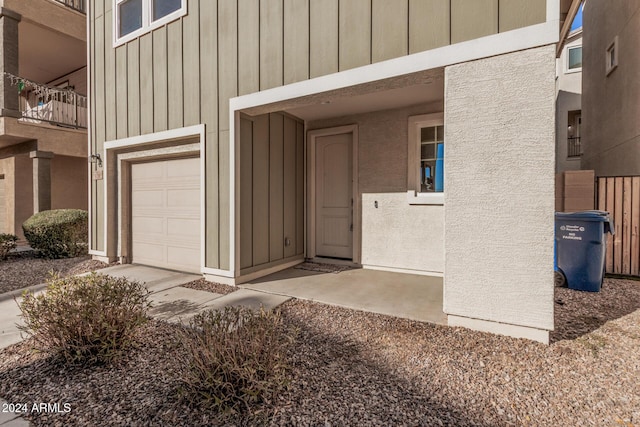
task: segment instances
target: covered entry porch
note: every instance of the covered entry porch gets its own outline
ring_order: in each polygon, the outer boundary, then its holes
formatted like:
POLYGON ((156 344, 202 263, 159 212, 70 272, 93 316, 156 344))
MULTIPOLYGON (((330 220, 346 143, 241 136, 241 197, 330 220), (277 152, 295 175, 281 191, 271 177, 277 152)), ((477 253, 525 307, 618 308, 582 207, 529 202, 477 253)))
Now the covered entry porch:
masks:
POLYGON ((239 285, 244 288, 332 305, 426 322, 447 325, 447 318, 443 311, 443 279, 439 277, 357 268, 338 271, 322 268, 313 270, 306 263, 239 285))

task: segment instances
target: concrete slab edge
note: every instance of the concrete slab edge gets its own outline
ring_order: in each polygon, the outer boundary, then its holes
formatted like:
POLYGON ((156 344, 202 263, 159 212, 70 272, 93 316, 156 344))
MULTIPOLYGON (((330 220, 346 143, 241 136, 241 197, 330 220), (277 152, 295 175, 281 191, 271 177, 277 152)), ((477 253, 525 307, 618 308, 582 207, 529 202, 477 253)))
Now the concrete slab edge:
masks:
MULTIPOLYGON (((5 412, 0 414, 0 426, 8 426, 6 427, 32 425, 29 421, 23 418, 22 419, 22 414, 14 412, 5 412)), ((6 400, 0 398, 0 408, 4 408, 8 403, 6 400)))
POLYGON ((47 284, 43 283, 41 284, 34 285, 2 294, 0 294, 0 302, 20 297, 24 292, 30 292, 34 293, 46 288, 47 284))

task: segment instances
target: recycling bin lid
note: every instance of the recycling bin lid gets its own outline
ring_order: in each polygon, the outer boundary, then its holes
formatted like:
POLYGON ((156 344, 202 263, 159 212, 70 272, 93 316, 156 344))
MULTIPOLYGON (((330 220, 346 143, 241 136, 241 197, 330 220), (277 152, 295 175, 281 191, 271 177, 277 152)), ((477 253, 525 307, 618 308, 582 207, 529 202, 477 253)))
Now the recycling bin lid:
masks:
POLYGON ((556 212, 555 215, 556 219, 577 220, 591 221, 598 222, 605 222, 610 220, 609 213, 605 211, 595 210, 588 210, 586 211, 582 211, 569 213, 563 212, 556 212))

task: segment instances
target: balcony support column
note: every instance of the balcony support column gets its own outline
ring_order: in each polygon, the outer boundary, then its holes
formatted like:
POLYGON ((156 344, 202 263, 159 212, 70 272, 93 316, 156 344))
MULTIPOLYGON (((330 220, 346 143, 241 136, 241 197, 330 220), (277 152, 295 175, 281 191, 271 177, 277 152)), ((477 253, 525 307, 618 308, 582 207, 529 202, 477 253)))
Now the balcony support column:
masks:
POLYGON ((51 209, 51 160, 54 156, 53 152, 41 151, 33 151, 29 154, 33 165, 33 199, 34 197, 33 208, 35 213, 51 209))
MULTIPOLYGON (((3 7, 0 7, 0 72, 5 71, 14 75, 19 75, 19 45, 18 26, 22 16, 14 12, 3 7)), ((5 75, 0 75, 0 116, 20 117, 18 96, 16 87, 12 85, 9 77, 5 75)))

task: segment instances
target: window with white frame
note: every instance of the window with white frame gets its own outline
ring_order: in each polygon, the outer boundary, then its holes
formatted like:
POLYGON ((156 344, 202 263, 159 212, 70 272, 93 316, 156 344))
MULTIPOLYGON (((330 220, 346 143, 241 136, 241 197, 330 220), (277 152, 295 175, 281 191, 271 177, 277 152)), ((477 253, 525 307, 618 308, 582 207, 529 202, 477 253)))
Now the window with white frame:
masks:
POLYGON ((408 196, 410 204, 442 204, 444 188, 444 113, 436 113, 409 117, 408 166, 408 196))
POLYGON ((114 0, 114 45, 120 45, 156 28, 177 19, 186 14, 187 8, 187 0, 114 0))
POLYGON ((567 47, 567 72, 576 72, 582 70, 582 46, 575 47, 567 47))
POLYGON ((618 37, 616 36, 611 44, 607 47, 606 54, 606 75, 608 75, 617 67, 618 63, 618 37))

